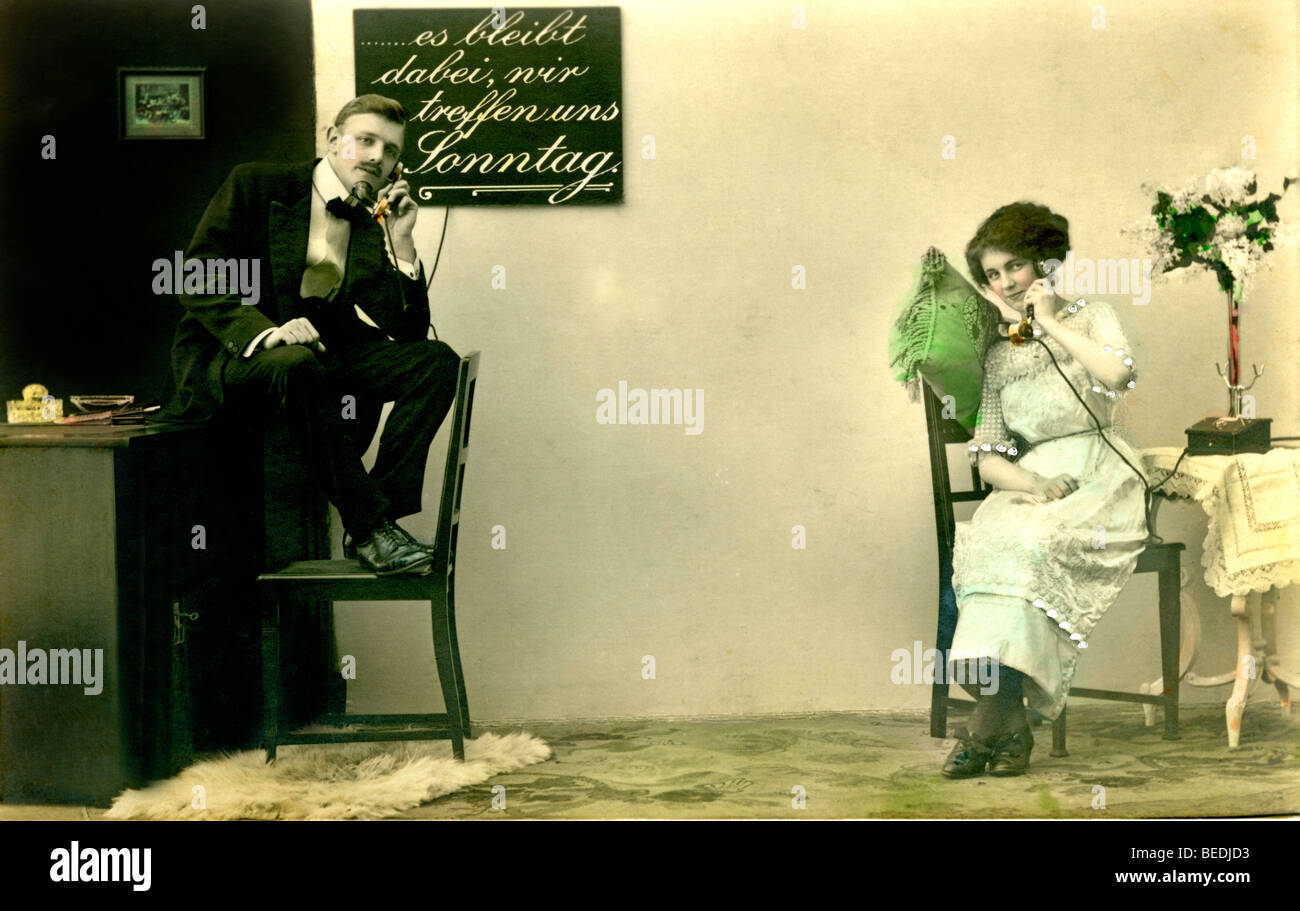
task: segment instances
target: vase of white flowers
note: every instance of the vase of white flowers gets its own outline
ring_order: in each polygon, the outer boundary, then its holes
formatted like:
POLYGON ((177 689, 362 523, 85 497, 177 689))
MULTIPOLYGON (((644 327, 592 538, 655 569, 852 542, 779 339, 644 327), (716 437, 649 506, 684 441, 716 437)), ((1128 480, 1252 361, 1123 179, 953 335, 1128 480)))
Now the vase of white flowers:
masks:
MULTIPOLYGON (((1255 200, 1256 174, 1241 165, 1211 171, 1203 182, 1192 179, 1179 190, 1148 189, 1156 198, 1150 216, 1139 230, 1152 256, 1152 274, 1160 274, 1184 268, 1205 268, 1214 272, 1228 304, 1228 361, 1226 367, 1215 364, 1229 390, 1229 418, 1241 416, 1242 393, 1253 386, 1263 369, 1253 364, 1254 377, 1248 386, 1240 383, 1240 311, 1246 289, 1264 254, 1273 249, 1280 221, 1276 204, 1283 198, 1276 192, 1255 200)), ((1283 193, 1300 178, 1285 178, 1283 184, 1283 193)))

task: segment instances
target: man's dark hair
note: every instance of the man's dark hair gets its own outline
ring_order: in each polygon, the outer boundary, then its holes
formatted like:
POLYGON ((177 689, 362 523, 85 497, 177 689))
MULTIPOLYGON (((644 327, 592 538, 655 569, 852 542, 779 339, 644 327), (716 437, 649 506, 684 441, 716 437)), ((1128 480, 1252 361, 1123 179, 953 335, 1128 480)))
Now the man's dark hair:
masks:
POLYGON ((1048 259, 1064 261, 1070 248, 1067 220, 1044 206, 1022 201, 1000 207, 981 224, 967 247, 965 255, 970 274, 977 285, 988 284, 980 260, 987 250, 1002 250, 1037 262, 1048 259))
POLYGON ((409 112, 396 100, 376 94, 366 94, 357 97, 345 104, 336 117, 334 125, 341 129, 349 117, 356 114, 376 114, 403 126, 410 117, 409 112))

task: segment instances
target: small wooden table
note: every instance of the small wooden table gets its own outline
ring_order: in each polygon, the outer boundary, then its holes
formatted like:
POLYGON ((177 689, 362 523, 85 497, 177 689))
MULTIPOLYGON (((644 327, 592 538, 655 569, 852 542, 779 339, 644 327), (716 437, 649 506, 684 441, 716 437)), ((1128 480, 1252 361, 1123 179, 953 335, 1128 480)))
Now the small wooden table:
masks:
MULTIPOLYGON (((1209 518, 1202 559, 1206 583, 1218 596, 1230 598, 1230 610, 1236 622, 1237 659, 1234 671, 1207 677, 1187 675, 1186 683, 1197 687, 1234 683, 1225 708, 1230 749, 1238 746, 1249 681, 1258 677, 1274 685, 1282 711, 1289 714, 1292 706, 1289 686, 1300 686, 1300 672, 1284 667, 1277 648, 1276 627, 1277 590, 1300 581, 1300 448, 1277 447, 1266 453, 1213 456, 1184 456, 1176 472, 1158 492, 1163 498, 1196 501, 1209 518), (1260 591, 1259 638, 1253 638, 1246 596, 1260 591)), ((1182 448, 1158 447, 1142 451, 1143 466, 1153 486, 1165 479, 1178 461, 1182 448)), ((1189 663, 1196 648, 1200 624, 1194 619, 1184 625, 1194 640, 1182 650, 1189 663)))

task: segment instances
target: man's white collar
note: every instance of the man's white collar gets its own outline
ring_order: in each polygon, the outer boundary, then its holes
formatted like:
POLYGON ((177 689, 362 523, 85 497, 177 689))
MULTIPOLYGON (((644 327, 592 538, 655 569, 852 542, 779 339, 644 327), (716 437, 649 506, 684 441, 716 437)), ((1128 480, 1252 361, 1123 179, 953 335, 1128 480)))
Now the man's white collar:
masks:
POLYGON ((346 199, 348 191, 336 174, 327 158, 322 158, 315 167, 312 178, 313 185, 327 203, 332 199, 337 198, 346 199))

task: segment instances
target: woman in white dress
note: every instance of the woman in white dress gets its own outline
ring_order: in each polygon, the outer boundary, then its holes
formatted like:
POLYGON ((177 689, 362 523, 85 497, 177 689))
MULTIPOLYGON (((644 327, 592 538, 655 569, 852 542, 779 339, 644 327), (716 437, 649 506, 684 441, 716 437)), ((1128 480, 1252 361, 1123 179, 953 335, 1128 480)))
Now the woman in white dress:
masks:
POLYGON ((1018 346, 1001 337, 987 352, 981 405, 970 454, 984 481, 995 488, 968 523, 958 524, 955 541, 953 583, 959 614, 949 661, 977 701, 970 729, 957 729, 958 742, 941 770, 949 778, 1023 774, 1028 768, 1033 742, 1024 703, 1051 719, 1059 716, 1089 634, 1131 576, 1147 536, 1145 488, 1136 471, 1139 455, 1110 428, 1115 403, 1136 382, 1130 348, 1110 303, 1060 299, 1044 279, 1049 260, 1063 262, 1069 249, 1068 222, 1045 207, 1022 201, 997 210, 980 226, 965 253, 974 280, 1005 315, 1018 319, 1032 303, 1038 339, 1018 346), (1087 409, 1095 415, 1105 435, 1124 458, 1104 442, 1087 409), (1056 370, 1043 344, 1054 354, 1069 383, 1056 370), (970 681, 990 680, 983 688, 970 681))

